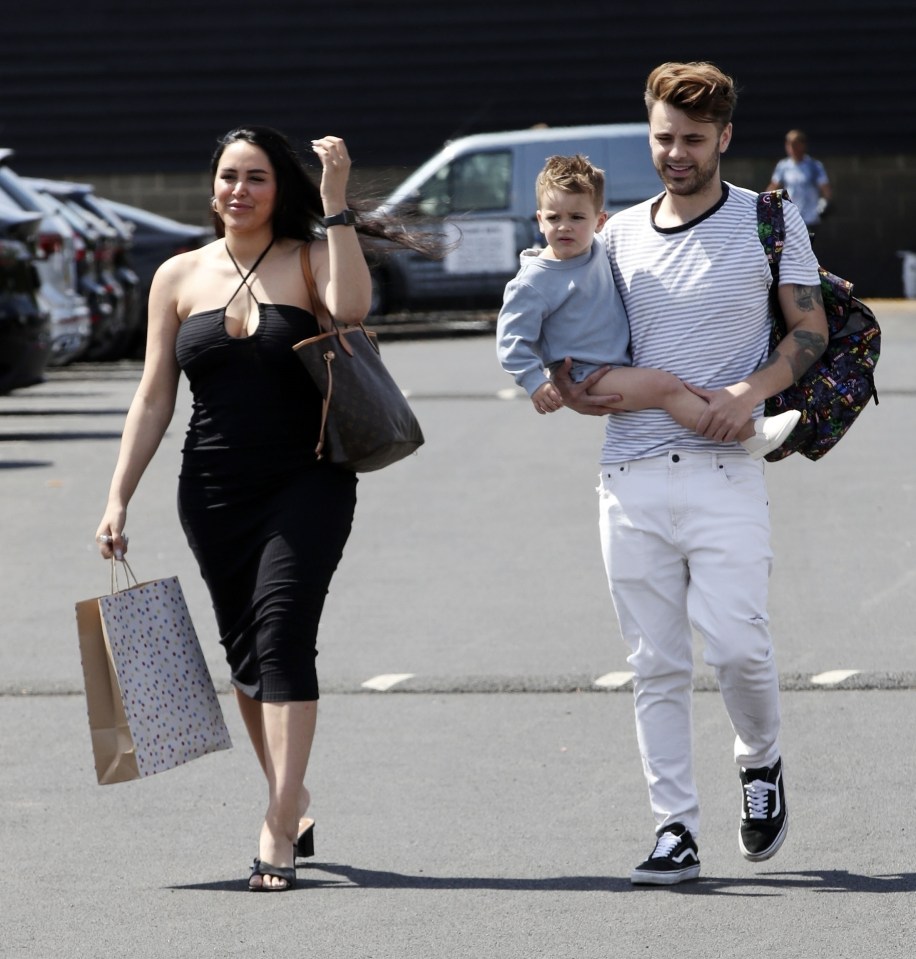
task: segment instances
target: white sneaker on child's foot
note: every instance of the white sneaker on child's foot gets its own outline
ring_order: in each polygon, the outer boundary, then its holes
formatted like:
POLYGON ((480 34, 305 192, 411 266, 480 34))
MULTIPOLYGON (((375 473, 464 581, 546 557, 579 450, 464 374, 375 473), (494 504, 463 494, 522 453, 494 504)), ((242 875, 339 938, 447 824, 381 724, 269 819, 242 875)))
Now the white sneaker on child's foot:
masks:
POLYGON ((801 414, 798 410, 790 410, 784 413, 769 417, 763 416, 754 421, 755 435, 745 440, 740 441, 742 446, 749 452, 752 459, 758 459, 782 445, 799 421, 801 414))

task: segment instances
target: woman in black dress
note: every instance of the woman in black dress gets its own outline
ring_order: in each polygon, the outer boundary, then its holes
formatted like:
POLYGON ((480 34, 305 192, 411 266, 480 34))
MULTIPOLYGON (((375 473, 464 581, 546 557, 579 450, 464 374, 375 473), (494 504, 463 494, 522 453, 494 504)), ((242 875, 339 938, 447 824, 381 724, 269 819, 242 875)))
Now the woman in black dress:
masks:
POLYGON ((320 188, 312 183, 285 137, 266 127, 235 129, 221 140, 212 162, 215 242, 175 257, 159 267, 150 291, 148 340, 143 374, 127 417, 105 513, 96 534, 103 557, 123 557, 128 545, 124 533, 128 504, 171 419, 181 370, 188 376, 194 405, 184 447, 178 495, 180 519, 211 595, 241 714, 268 784, 268 804, 249 881, 252 891, 282 891, 295 885, 295 857, 312 855, 313 822, 306 816, 310 796, 303 783, 316 723, 318 688, 315 670, 316 636, 325 596, 349 534, 356 500, 356 475, 315 457, 321 399, 291 348, 320 330, 303 276, 304 257, 310 265, 321 301, 340 324, 364 320, 370 305, 370 276, 346 199, 350 160, 343 140, 329 135, 311 144, 322 166, 320 188))

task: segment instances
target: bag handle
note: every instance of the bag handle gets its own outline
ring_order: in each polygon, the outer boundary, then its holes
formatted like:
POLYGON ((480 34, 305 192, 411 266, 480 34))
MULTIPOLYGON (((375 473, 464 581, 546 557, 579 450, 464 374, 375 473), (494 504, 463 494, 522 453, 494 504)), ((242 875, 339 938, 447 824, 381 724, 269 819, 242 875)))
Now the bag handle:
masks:
POLYGON ((318 322, 321 329, 330 332, 336 327, 335 321, 321 300, 318 292, 316 283, 310 262, 310 243, 304 243, 300 249, 301 267, 312 310, 318 322))
POLYGON ((111 585, 110 592, 114 594, 123 590, 120 585, 117 566, 118 562, 122 564, 124 569, 125 583, 123 589, 131 588, 131 579, 135 588, 139 583, 125 557, 117 561, 113 556, 111 559, 111 585))
MULTIPOLYGON (((309 243, 305 243, 301 248, 300 255, 302 271, 313 312, 319 324, 319 328, 329 333, 336 333, 340 347, 348 356, 353 356, 353 350, 342 334, 341 328, 321 300, 310 264, 309 243)), ((362 322, 358 326, 365 332, 362 322)))

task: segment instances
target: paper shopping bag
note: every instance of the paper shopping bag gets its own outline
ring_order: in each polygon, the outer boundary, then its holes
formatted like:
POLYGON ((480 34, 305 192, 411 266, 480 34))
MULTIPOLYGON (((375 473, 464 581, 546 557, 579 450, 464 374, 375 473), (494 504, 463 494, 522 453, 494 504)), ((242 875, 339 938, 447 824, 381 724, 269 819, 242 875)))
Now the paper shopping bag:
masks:
POLYGON ((211 752, 231 748, 231 741, 207 666, 177 576, 140 584, 75 604, 90 731, 98 783, 109 784, 141 778, 167 770, 211 752))

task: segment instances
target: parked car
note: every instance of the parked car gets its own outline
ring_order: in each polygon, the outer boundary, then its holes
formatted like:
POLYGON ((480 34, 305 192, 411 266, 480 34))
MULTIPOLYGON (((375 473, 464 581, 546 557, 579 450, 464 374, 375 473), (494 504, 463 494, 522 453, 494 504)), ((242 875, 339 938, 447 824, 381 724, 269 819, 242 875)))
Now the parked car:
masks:
POLYGON ((120 217, 96 195, 92 185, 45 179, 30 178, 29 182, 42 192, 64 205, 70 215, 76 218, 77 226, 86 238, 92 237, 93 257, 97 274, 107 290, 114 314, 105 335, 104 343, 93 344, 86 354, 93 359, 118 359, 130 353, 141 331, 141 297, 140 280, 131 263, 132 226, 120 217))
POLYGON ((0 148, 0 200, 20 210, 41 214, 36 240, 35 263, 41 283, 39 297, 50 314, 51 338, 49 365, 64 365, 79 357, 88 345, 91 333, 90 311, 86 301, 77 291, 76 259, 77 238, 73 229, 46 198, 28 184, 8 165, 13 153, 12 149, 0 148))
POLYGON ((112 268, 125 293, 125 309, 127 332, 122 355, 132 355, 145 338, 146 294, 139 275, 133 266, 133 246, 134 226, 118 215, 111 205, 105 202, 90 189, 77 195, 76 199, 91 215, 106 223, 114 231, 115 237, 111 251, 112 268))
POLYGON ((34 256, 37 252, 38 232, 42 219, 42 213, 25 211, 16 204, 0 190, 0 236, 10 239, 18 240, 26 245, 34 256))
POLYGON ((94 320, 91 340, 85 352, 85 358, 96 361, 120 359, 125 354, 128 342, 133 332, 130 326, 131 318, 128 312, 128 297, 115 266, 116 249, 123 242, 117 231, 104 219, 91 212, 81 199, 93 190, 93 186, 68 182, 34 178, 23 178, 31 186, 51 201, 59 213, 64 216, 83 241, 84 249, 77 252, 79 287, 87 299, 94 320))
POLYGON ((35 220, 23 221, 21 210, 12 222, 0 216, 0 395, 42 381, 50 351, 50 322, 48 314, 39 303, 37 295, 41 282, 33 261, 33 250, 28 244, 14 235, 28 223, 30 227, 37 224, 35 220))
POLYGON ((145 345, 145 334, 149 291, 153 276, 160 265, 172 256, 201 247, 215 238, 212 228, 188 224, 127 204, 98 197, 99 204, 133 227, 130 261, 139 278, 140 322, 141 335, 137 339, 136 355, 142 355, 145 345))
POLYGON ((91 228, 76 214, 58 199, 45 195, 46 199, 58 215, 67 222, 74 234, 74 242, 77 289, 88 305, 91 324, 90 340, 82 356, 85 360, 97 358, 93 354, 107 345, 112 335, 112 328, 119 324, 114 311, 114 300, 100 273, 95 254, 96 238, 91 228))
POLYGON ((450 142, 395 189, 380 206, 378 212, 444 232, 450 252, 439 262, 408 250, 373 259, 373 314, 414 306, 440 306, 456 308, 500 305, 506 283, 518 271, 520 251, 543 243, 536 224, 535 178, 549 155, 583 153, 606 173, 606 208, 611 214, 660 192, 659 181, 652 165, 648 143, 648 124, 636 123, 533 129, 473 135, 450 142))

